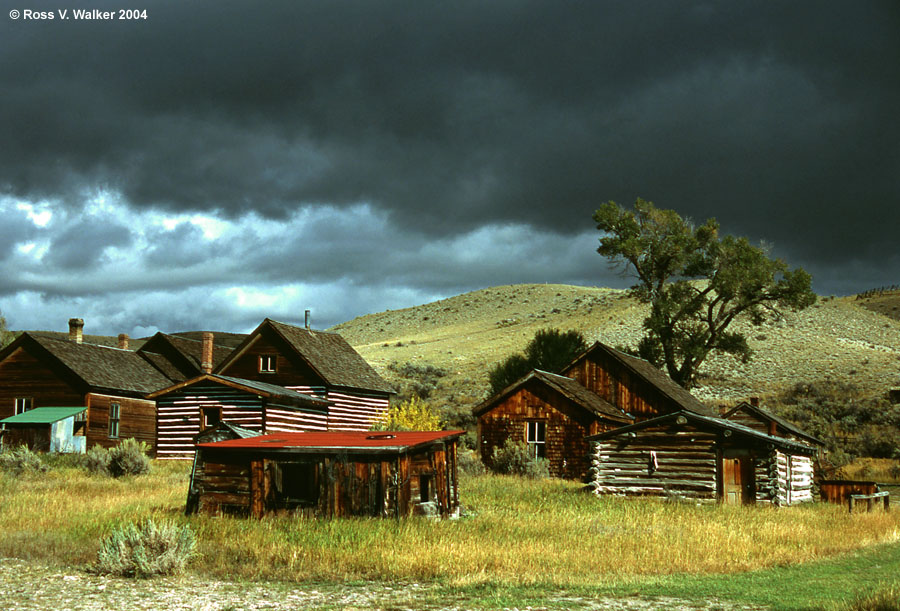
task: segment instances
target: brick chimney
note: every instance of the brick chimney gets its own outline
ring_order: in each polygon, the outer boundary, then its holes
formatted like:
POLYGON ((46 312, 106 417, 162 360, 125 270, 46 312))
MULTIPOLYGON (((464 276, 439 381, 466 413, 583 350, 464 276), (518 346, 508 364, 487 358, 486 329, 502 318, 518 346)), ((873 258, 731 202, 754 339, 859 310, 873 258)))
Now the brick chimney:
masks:
POLYGON ((68 320, 69 328, 69 339, 76 343, 81 344, 83 340, 83 333, 84 321, 80 318, 72 318, 68 320))
POLYGON ((118 349, 128 350, 129 344, 129 339, 130 339, 128 334, 123 333, 118 335, 118 349))
POLYGON ((759 405, 760 401, 758 396, 753 396, 755 397, 750 397, 749 402, 751 406, 755 407, 759 407, 759 405))
POLYGON ((202 336, 201 365, 201 369, 203 373, 207 374, 211 373, 213 366, 213 333, 209 332, 204 332, 202 336))

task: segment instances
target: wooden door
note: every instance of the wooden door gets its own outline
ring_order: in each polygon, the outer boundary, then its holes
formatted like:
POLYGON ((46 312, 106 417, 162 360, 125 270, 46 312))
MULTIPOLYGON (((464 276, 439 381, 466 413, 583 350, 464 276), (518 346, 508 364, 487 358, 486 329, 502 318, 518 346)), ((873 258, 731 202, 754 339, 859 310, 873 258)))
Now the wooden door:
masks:
POLYGON ((722 501, 726 504, 731 504, 735 505, 751 503, 755 501, 755 483, 752 457, 747 456, 729 457, 725 455, 722 459, 722 501))

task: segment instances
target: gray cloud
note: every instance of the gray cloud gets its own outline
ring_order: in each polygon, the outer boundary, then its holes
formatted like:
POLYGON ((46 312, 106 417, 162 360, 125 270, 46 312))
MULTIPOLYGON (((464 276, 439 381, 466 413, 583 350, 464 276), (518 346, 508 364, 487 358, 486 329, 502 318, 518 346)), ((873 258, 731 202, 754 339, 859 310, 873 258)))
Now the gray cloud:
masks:
MULTIPOLYGON (((59 296, 80 294, 58 271, 110 265, 103 252, 131 253, 134 268, 116 281, 116 290, 182 290, 199 282, 219 286, 253 283, 347 283, 362 292, 374 287, 413 298, 501 282, 608 279, 605 266, 586 239, 592 210, 610 198, 627 205, 640 196, 699 220, 715 215, 726 231, 774 242, 777 253, 815 270, 818 290, 859 290, 896 281, 892 260, 900 218, 900 127, 895 112, 900 105, 900 12, 894 2, 761 4, 748 2, 630 3, 466 2, 447 4, 352 1, 267 3, 264 9, 234 0, 186 3, 144 2, 149 19, 133 22, 2 21, 0 57, 0 194, 32 202, 50 200, 76 217, 99 189, 113 194, 138 215, 151 211, 174 215, 198 212, 242 224, 241 234, 205 240, 194 225, 141 229, 94 219, 79 226, 31 228, 14 219, 0 231, 0 259, 14 257, 9 235, 42 234, 50 240, 42 270, 27 268, 4 284, 59 296), (274 219, 293 230, 272 237, 245 220, 274 219), (847 281, 847 263, 870 271, 847 281), (84 248, 85 238, 113 249, 84 248), (127 237, 133 229, 146 243, 127 237), (471 256, 473 248, 493 256, 471 256)), ((49 1, 34 2, 34 9, 57 10, 49 1)), ((103 291, 100 275, 90 284, 103 291)))

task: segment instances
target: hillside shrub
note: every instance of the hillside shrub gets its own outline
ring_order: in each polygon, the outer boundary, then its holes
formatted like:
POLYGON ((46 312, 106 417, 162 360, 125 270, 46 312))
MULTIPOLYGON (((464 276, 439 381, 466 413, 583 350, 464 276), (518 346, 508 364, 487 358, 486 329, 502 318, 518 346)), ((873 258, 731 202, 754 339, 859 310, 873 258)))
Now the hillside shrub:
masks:
POLYGON ((867 395, 852 383, 829 379, 799 383, 780 395, 773 405, 774 411, 823 441, 830 452, 830 461, 836 464, 863 456, 878 458, 900 458, 900 406, 892 404, 883 397, 867 395))
POLYGON ((182 571, 188 561, 194 554, 196 537, 188 525, 179 526, 171 522, 157 523, 149 519, 139 526, 133 523, 117 529, 102 541, 96 563, 93 568, 96 573, 127 577, 144 578, 159 575, 170 575, 182 571))
POLYGON ((494 453, 491 463, 493 471, 500 474, 518 475, 530 478, 544 478, 549 477, 549 462, 543 458, 536 458, 530 455, 527 445, 523 442, 508 439, 501 448, 494 453))
POLYGON ((447 375, 447 370, 427 363, 417 363, 407 362, 401 365, 395 361, 388 364, 388 370, 400 378, 400 391, 397 396, 400 401, 404 401, 416 396, 422 399, 427 399, 437 387, 441 378, 447 375))
POLYGON ((442 424, 439 416, 430 405, 414 396, 407 400, 393 405, 373 422, 371 430, 380 431, 434 431, 441 430, 442 424))
POLYGON ((20 445, 10 449, 5 449, 0 454, 0 469, 17 476, 24 474, 38 473, 47 471, 48 467, 43 462, 38 454, 32 451, 24 445, 20 445))

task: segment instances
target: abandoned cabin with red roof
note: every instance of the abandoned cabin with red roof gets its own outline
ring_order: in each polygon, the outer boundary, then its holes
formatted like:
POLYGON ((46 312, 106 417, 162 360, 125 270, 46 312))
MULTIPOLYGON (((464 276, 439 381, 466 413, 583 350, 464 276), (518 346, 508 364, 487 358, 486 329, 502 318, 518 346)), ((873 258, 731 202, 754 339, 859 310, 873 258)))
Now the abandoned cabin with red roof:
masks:
POLYGON ((222 513, 260 517, 266 513, 288 511, 311 516, 330 517, 350 516, 403 517, 416 513, 445 517, 455 516, 459 507, 458 473, 456 467, 457 441, 464 431, 395 432, 336 431, 328 432, 284 433, 245 437, 245 432, 233 435, 233 439, 198 444, 189 491, 188 512, 222 513))

